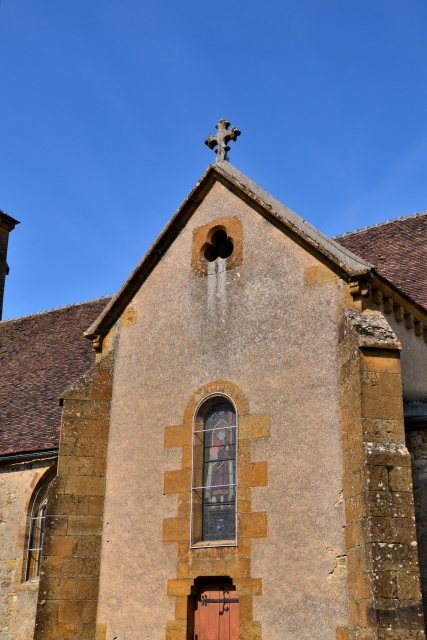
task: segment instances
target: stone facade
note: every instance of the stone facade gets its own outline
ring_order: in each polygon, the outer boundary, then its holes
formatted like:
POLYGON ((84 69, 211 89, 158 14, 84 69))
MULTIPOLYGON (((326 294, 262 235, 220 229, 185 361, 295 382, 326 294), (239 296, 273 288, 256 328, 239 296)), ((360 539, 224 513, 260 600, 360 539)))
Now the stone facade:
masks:
MULTIPOLYGON (((193 640, 194 603, 201 586, 221 578, 239 599, 239 617, 234 640, 425 640, 410 455, 405 445, 404 402, 421 403, 426 385, 427 313, 374 273, 371 265, 334 243, 225 162, 209 168, 149 252, 86 333, 97 355, 97 364, 64 392, 58 474, 49 490, 44 548, 34 636, 35 640, 193 640), (237 538, 219 543, 192 538, 193 442, 201 404, 214 396, 227 399, 235 406, 237 442, 237 538)), ((8 467, 9 478, 4 484, 7 540, 4 553, 6 617, 0 640, 30 640, 37 587, 22 580, 28 507, 35 484, 52 463, 40 460, 33 466, 8 467)), ((423 500, 424 436, 421 429, 409 433, 418 520, 418 541, 423 554, 426 518, 423 500)))
POLYGON ((7 464, 3 461, 0 467, 0 497, 1 511, 0 534, 0 566, 1 570, 0 591, 0 640, 29 640, 33 638, 38 586, 38 581, 26 581, 25 574, 31 501, 39 485, 50 471, 56 460, 42 457, 23 461, 17 461, 7 464))
POLYGON ((242 638, 250 638, 249 628, 270 639, 295 636, 307 640, 314 636, 335 639, 336 632, 348 626, 343 502, 338 331, 339 311, 345 287, 337 275, 222 185, 216 184, 128 306, 124 322, 118 322, 105 347, 115 349, 114 384, 108 454, 105 514, 98 616, 98 623, 106 625, 106 639, 132 640, 137 637, 159 638, 183 636, 186 616, 184 603, 196 574, 205 567, 222 566, 234 580, 254 580, 244 595, 248 598, 242 612, 242 638), (190 492, 188 442, 164 448, 165 427, 190 425, 193 398, 219 381, 226 381, 232 400, 246 399, 237 416, 245 424, 249 416, 269 416, 269 436, 239 440, 241 464, 253 465, 252 481, 239 490, 241 526, 248 526, 237 548, 206 551, 189 550, 188 506, 184 497, 190 492), (242 265, 234 269, 216 270, 204 277, 194 273, 192 262, 194 231, 227 218, 239 218, 243 229, 242 265))
POLYGON ((423 426, 420 428, 415 428, 407 431, 407 446, 412 459, 412 466, 415 508, 417 529, 417 534, 421 579, 421 586, 423 595, 424 609, 424 616, 427 621, 427 428, 423 426))
POLYGON ((7 262, 7 253, 9 234, 19 222, 0 210, 0 321, 2 317, 3 300, 4 294, 5 280, 6 276, 9 272, 9 268, 7 262))

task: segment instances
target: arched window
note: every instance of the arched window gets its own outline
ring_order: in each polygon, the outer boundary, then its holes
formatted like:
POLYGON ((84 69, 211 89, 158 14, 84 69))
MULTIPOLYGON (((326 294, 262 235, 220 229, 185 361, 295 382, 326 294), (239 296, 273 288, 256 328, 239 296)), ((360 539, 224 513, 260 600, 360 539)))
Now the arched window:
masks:
POLYGON ((237 485, 237 417, 235 407, 226 396, 216 395, 205 400, 197 411, 194 423, 193 440, 193 477, 192 500, 192 525, 191 536, 192 544, 221 545, 236 543, 237 485))
POLYGON ((45 530, 46 511, 48 487, 55 474, 49 473, 47 478, 43 479, 42 483, 37 487, 35 491, 29 516, 29 525, 27 541, 27 550, 25 574, 25 581, 37 580, 40 574, 44 534, 45 530))

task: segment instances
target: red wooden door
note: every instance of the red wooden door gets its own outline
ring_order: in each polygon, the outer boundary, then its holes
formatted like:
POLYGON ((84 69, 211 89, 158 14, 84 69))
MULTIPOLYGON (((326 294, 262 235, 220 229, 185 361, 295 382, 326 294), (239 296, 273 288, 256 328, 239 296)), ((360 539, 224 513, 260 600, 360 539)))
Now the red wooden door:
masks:
POLYGON ((226 585, 209 584, 199 588, 195 603, 194 622, 194 640, 238 640, 239 636, 239 603, 234 587, 226 585))

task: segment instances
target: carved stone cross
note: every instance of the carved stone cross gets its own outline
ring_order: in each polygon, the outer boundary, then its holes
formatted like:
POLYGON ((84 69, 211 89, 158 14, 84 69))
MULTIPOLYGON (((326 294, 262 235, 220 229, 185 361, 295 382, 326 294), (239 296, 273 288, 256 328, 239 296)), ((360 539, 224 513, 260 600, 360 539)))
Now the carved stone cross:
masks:
POLYGON ((231 140, 235 141, 237 137, 241 134, 240 130, 233 126, 229 129, 230 124, 226 119, 221 119, 216 126, 218 133, 214 135, 210 134, 204 143, 216 152, 216 162, 228 161, 228 157, 227 153, 230 149, 227 143, 231 140), (216 145, 218 149, 215 149, 216 145))

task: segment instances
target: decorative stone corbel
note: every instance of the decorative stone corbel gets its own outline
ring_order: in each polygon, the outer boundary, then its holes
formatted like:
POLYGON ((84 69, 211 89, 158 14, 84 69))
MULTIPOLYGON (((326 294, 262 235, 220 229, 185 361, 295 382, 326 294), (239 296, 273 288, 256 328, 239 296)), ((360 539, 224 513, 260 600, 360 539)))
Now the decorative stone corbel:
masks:
POLYGON ((102 351, 102 337, 100 336, 96 336, 92 341, 92 349, 97 353, 103 352, 102 351))
POLYGON ((349 283, 350 288, 350 292, 353 297, 360 297, 358 296, 367 297, 371 294, 371 287, 370 283, 366 280, 358 280, 349 283))
POLYGON ((384 313, 389 314, 393 312, 393 305, 392 298, 388 296, 384 296, 383 294, 384 313))
POLYGON ((404 320, 404 311, 403 307, 395 303, 393 303, 393 307, 394 311, 395 319, 397 322, 400 322, 404 320))
POLYGON ((416 336, 420 336, 423 334, 424 330, 424 325, 419 320, 415 320, 414 323, 415 328, 415 332, 416 336))
POLYGON ((405 326, 407 329, 411 329, 414 328, 414 316, 410 313, 405 312, 404 314, 405 322, 405 326))
POLYGON ((381 305, 383 302, 383 294, 381 290, 380 289, 377 289, 373 290, 373 298, 372 296, 373 301, 377 306, 381 306, 381 305))

